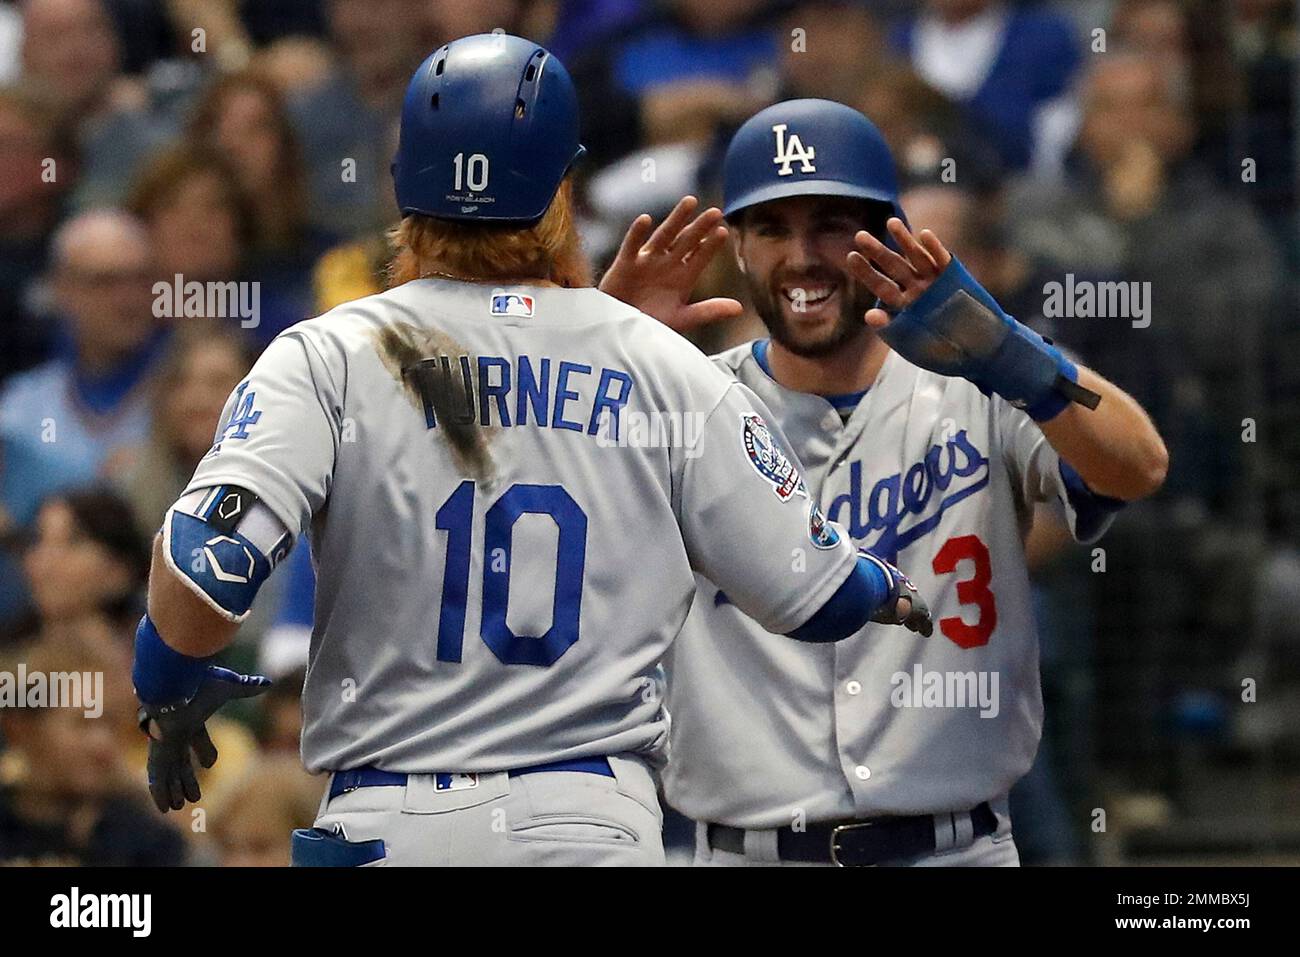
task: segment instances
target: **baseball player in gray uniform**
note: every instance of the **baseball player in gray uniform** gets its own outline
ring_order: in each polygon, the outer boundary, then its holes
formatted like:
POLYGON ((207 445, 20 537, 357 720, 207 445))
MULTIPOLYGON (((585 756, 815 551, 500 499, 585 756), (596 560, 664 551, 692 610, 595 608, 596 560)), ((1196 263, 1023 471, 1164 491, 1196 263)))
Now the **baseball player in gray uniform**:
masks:
MULTIPOLYGON (((217 758, 203 723, 226 699, 259 693, 267 681, 215 667, 209 658, 228 643, 266 577, 302 534, 309 536, 319 580, 304 703, 303 758, 309 770, 332 773, 315 827, 294 834, 294 860, 300 864, 662 864, 661 819, 652 772, 669 733, 659 686, 660 660, 686 618, 700 571, 765 628, 758 642, 833 641, 856 633, 872 618, 930 631, 924 603, 895 568, 854 548, 844 530, 825 522, 762 403, 661 323, 583 283, 566 175, 579 154, 576 98, 567 73, 544 49, 519 38, 491 34, 455 41, 432 54, 415 75, 406 98, 394 175, 402 220, 393 288, 299 324, 274 340, 230 398, 214 445, 167 516, 155 547, 148 612, 138 629, 134 678, 150 743, 150 787, 159 809, 178 809, 200 797, 190 751, 207 767, 217 758)), ((679 260, 708 253, 722 238, 712 213, 680 232, 679 260)))
POLYGON ((1055 506, 1080 542, 1100 537, 1120 503, 1151 493, 1163 482, 1167 452, 1147 416, 1131 398, 1007 315, 928 230, 913 237, 899 208, 893 161, 875 126, 855 110, 824 100, 795 100, 769 107, 746 122, 731 142, 724 164, 724 208, 753 303, 771 335, 714 357, 717 364, 761 397, 804 464, 810 496, 859 543, 897 563, 929 598, 938 632, 933 638, 886 641, 868 624, 860 641, 821 645, 764 640, 765 626, 748 614, 725 583, 697 574, 698 596, 667 662, 672 736, 664 783, 667 801, 697 822, 697 863, 1017 865, 1006 800, 1010 787, 1030 767, 1039 741, 1042 715, 1037 646, 1023 542, 1036 502, 1055 506))

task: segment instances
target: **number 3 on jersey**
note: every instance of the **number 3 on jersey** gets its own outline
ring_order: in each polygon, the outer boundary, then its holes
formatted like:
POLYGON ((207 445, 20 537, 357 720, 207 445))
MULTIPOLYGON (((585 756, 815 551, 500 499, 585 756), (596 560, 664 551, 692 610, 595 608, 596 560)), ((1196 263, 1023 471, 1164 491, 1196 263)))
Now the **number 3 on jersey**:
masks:
POLYGON ((990 552, 977 535, 966 535, 949 539, 932 560, 932 569, 937 574, 954 573, 962 560, 971 560, 975 566, 972 577, 957 582, 956 592, 959 603, 963 605, 974 604, 980 613, 974 624, 969 624, 960 616, 952 616, 940 619, 939 626, 942 633, 961 648, 968 649, 986 645, 998 621, 994 594, 988 587, 991 581, 990 552))
MULTIPOLYGON (((480 637, 503 664, 551 665, 578 640, 587 533, 587 516, 562 486, 514 484, 486 511, 480 637), (516 636, 507 623, 513 528, 523 514, 548 515, 559 529, 551 627, 541 636, 516 636)), ((436 513, 436 529, 448 533, 437 644, 438 661, 461 662, 472 548, 474 482, 464 480, 436 513)))

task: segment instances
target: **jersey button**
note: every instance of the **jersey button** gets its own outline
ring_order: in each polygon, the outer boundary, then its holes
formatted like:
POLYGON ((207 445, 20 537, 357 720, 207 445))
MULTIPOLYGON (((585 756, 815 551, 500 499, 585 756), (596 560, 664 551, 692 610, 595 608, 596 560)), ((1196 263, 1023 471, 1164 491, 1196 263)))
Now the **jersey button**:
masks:
POLYGON ((855 774, 858 779, 864 781, 869 779, 871 774, 870 769, 866 766, 860 765, 855 768, 855 774))
POLYGON ((845 691, 851 696, 856 696, 862 691, 861 684, 855 680, 851 680, 845 684, 845 691))

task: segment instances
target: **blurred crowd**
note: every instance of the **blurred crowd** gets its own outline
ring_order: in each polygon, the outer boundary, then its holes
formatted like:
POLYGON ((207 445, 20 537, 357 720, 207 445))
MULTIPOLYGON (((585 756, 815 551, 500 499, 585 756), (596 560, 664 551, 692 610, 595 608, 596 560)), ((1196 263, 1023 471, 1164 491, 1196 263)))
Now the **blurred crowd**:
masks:
MULTIPOLYGON (((1297 285, 1296 4, 1291 0, 803 0, 0 0, 0 671, 103 671, 103 717, 65 710, 0 707, 0 863, 287 863, 287 830, 311 823, 322 786, 297 763, 298 701, 311 622, 312 571, 305 544, 268 584, 229 658, 277 678, 272 694, 213 720, 221 761, 207 776, 200 808, 164 818, 147 806, 129 663, 154 531, 212 441, 223 404, 261 348, 288 325, 384 287, 385 229, 396 220, 389 170, 401 97, 412 70, 435 47, 458 36, 501 29, 543 42, 568 65, 581 91, 587 159, 578 174, 584 238, 596 267, 606 264, 635 214, 663 214, 686 192, 717 202, 721 154, 732 131, 752 113, 779 98, 828 97, 860 108, 881 127, 896 154, 912 226, 933 228, 1012 314, 1050 335, 1138 398, 1154 416, 1172 451, 1169 481, 1158 498, 1125 511, 1097 554, 1062 548, 1056 529, 1038 527, 1029 545, 1037 577, 1048 727, 1039 763, 1016 794, 1017 838, 1027 863, 1098 860, 1086 833, 1091 807, 1123 808, 1136 826, 1242 815, 1299 815, 1300 738, 1290 717, 1300 712, 1300 390, 1297 285), (1054 311, 1045 290, 1070 281, 1148 283, 1149 321, 1054 311), (185 282, 258 284, 252 313, 159 292, 185 282), (1258 700, 1243 708, 1243 680, 1256 681, 1258 700)), ((735 266, 723 255, 704 277, 699 295, 741 295, 735 266)), ((710 351, 763 333, 752 317, 698 334, 710 351)))

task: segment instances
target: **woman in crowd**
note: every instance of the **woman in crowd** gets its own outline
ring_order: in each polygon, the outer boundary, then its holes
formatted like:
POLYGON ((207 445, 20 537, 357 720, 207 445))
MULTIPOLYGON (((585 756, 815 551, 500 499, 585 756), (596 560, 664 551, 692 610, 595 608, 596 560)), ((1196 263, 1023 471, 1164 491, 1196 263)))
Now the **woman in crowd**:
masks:
POLYGON ((163 515, 183 490, 198 461, 209 451, 225 401, 251 366, 254 356, 246 340, 227 324, 214 320, 187 320, 179 328, 161 365, 155 385, 151 434, 132 473, 128 477, 123 488, 132 505, 139 532, 149 540, 157 532, 163 515))

